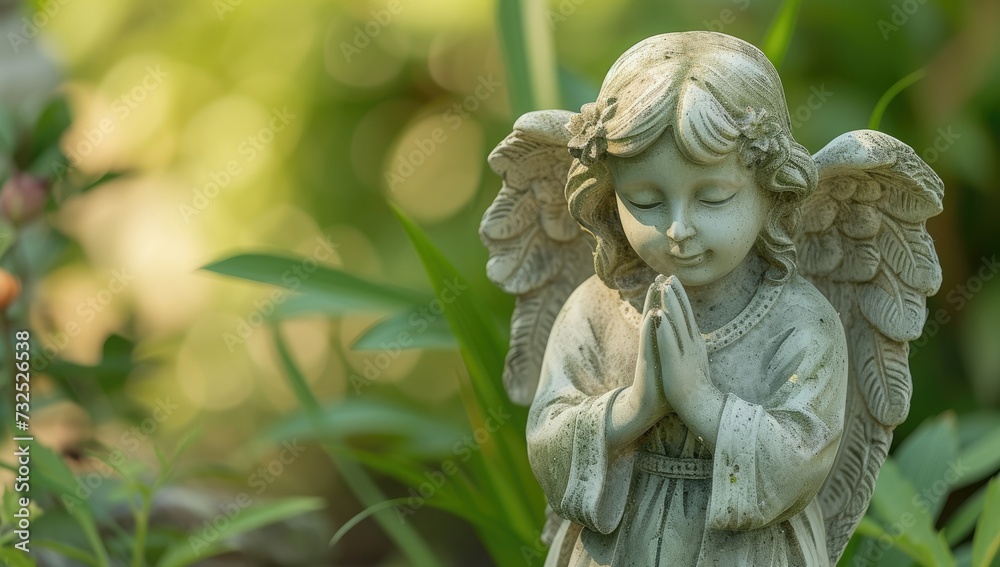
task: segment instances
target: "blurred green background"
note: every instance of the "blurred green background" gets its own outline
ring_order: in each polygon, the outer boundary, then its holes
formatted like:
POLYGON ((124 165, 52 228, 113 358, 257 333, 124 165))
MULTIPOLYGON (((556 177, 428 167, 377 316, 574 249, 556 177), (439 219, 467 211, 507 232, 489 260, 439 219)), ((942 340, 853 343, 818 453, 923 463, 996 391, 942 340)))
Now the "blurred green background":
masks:
MULTIPOLYGON (((122 457, 86 501, 112 564, 151 564, 246 492, 256 505, 292 503, 261 531, 241 531, 209 565, 410 565, 418 561, 385 525, 389 520, 414 531, 443 565, 508 564, 469 519, 429 506, 399 522, 386 507, 383 523, 363 519, 331 549, 326 545, 336 530, 371 503, 363 494, 407 499, 422 480, 364 459, 392 453, 431 472, 462 454, 455 445, 476 431, 465 416, 470 397, 466 367, 438 311, 426 310, 368 340, 375 350, 357 349, 356 340, 394 311, 378 300, 347 307, 327 303, 278 316, 293 294, 283 288, 230 279, 199 269, 222 258, 253 251, 304 258, 274 271, 292 291, 307 291, 312 270, 321 265, 413 294, 413 305, 431 297, 432 282, 389 203, 420 226, 465 280, 502 335, 514 302, 485 280, 486 251, 477 238, 478 220, 501 186, 485 156, 509 132, 517 114, 536 105, 574 110, 593 99, 605 71, 624 50, 648 35, 709 28, 764 46, 782 12, 789 46, 779 63, 796 138, 813 152, 844 131, 867 127, 880 98, 899 80, 922 69, 926 74, 889 101, 878 128, 911 145, 945 181, 945 212, 928 223, 943 267, 944 284, 929 304, 929 323, 909 358, 915 387, 910 417, 897 431, 897 444, 926 422, 946 429, 959 452, 1000 432, 1000 282, 996 257, 1000 249, 1000 2, 912 0, 778 2, 768 0, 487 2, 475 0, 298 0, 292 3, 245 0, 130 2, 126 0, 52 0, 27 2, 0 1, 0 151, 0 181, 40 182, 49 196, 41 217, 5 223, 3 269, 19 277, 23 292, 7 310, 8 329, 31 329, 34 350, 31 431, 81 478, 109 468, 98 455, 122 457), (277 324, 306 384, 328 411, 326 450, 315 443, 296 383, 272 338, 277 324), (140 563, 132 557, 138 517, 127 511, 136 502, 152 520, 140 563), (400 349, 388 342, 406 327, 418 328, 423 349, 400 349), (168 477, 157 451, 167 454, 196 431, 168 477), (511 76, 527 76, 540 68, 532 93, 511 76), (284 444, 295 439, 306 449, 290 453, 284 444)), ((33 537, 99 551, 59 497, 39 497, 33 537)), ((471 491, 500 491, 499 486, 475 486, 504 456, 474 441, 478 473, 458 473, 471 491)), ((543 520, 538 488, 520 487, 530 518, 521 515, 517 541, 531 541, 543 520)), ((938 528, 984 485, 981 477, 942 500, 938 528)), ((5 343, 3 429, 10 433, 10 351, 5 343)), ((65 551, 53 544, 37 564, 71 565, 65 551)), ((516 413, 504 436, 524 438, 516 413)), ((543 561, 513 546, 528 565, 543 561)))

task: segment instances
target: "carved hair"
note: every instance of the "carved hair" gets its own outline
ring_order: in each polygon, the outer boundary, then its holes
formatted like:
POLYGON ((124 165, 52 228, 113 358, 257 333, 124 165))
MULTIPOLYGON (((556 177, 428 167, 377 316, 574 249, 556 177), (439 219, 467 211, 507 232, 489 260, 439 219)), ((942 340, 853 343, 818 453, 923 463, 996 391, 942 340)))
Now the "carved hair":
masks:
POLYGON ((632 158, 648 148, 668 130, 685 158, 696 164, 716 164, 735 150, 742 165, 751 169, 758 187, 770 193, 772 204, 767 221, 755 244, 760 255, 775 268, 769 276, 774 282, 786 282, 796 271, 796 252, 792 237, 798 221, 800 201, 815 189, 818 171, 808 151, 792 139, 790 120, 779 76, 773 66, 756 47, 730 36, 711 32, 684 32, 654 36, 630 48, 610 69, 595 103, 587 104, 566 126, 574 136, 568 146, 574 158, 565 191, 572 216, 596 238, 595 270, 604 283, 635 303, 643 294, 656 273, 631 249, 620 221, 607 155, 632 158))

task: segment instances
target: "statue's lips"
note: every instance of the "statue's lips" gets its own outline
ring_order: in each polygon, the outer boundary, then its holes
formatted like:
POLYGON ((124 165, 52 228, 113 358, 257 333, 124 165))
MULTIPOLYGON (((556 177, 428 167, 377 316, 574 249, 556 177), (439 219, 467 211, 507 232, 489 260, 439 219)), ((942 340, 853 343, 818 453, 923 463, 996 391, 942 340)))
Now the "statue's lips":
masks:
POLYGON ((704 260, 705 252, 697 254, 688 256, 679 256, 671 254, 670 256, 675 263, 682 266, 691 266, 696 265, 700 263, 704 260))

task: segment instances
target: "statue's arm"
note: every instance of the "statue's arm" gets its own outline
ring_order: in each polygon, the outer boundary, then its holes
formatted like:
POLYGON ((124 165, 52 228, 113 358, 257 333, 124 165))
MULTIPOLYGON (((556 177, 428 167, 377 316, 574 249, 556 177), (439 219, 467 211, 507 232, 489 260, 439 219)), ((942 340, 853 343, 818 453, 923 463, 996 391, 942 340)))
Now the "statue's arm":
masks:
POLYGON ((631 378, 610 375, 598 344, 579 302, 571 298, 555 322, 545 355, 538 389, 530 410, 527 431, 529 461, 549 503, 560 516, 599 532, 608 534, 616 528, 622 516, 630 485, 634 459, 633 438, 623 445, 616 445, 623 440, 612 433, 612 409, 627 391, 631 378))
POLYGON ((781 378, 784 382, 765 404, 750 403, 731 393, 725 396, 714 455, 712 489, 708 518, 709 526, 715 529, 739 530, 760 528, 789 518, 804 509, 817 494, 832 467, 843 428, 847 382, 847 359, 846 342, 839 320, 835 317, 827 317, 807 328, 800 327, 792 332, 779 348, 771 363, 766 380, 781 378))

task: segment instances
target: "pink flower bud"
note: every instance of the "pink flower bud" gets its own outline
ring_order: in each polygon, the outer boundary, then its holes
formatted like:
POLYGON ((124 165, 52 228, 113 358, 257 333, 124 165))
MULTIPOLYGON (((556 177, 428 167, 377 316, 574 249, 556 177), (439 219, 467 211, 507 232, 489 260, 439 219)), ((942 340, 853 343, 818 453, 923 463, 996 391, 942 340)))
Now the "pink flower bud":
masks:
POLYGON ((16 277, 4 270, 0 269, 0 312, 4 311, 16 300, 20 293, 21 289, 20 283, 16 277))
POLYGON ((48 194, 48 183, 44 178, 25 173, 15 173, 6 182, 0 190, 0 216, 16 224, 22 224, 38 217, 44 209, 48 194))

